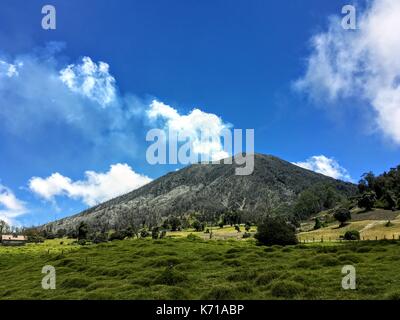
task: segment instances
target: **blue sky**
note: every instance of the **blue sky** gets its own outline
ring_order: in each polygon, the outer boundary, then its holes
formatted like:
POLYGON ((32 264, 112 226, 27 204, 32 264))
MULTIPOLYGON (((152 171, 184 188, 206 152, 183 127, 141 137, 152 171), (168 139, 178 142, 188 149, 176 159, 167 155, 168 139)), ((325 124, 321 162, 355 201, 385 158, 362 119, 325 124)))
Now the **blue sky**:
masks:
POLYGON ((42 30, 41 25, 43 1, 2 0, 0 15, 0 218, 26 225, 38 224, 78 212, 96 203, 143 184, 181 166, 164 165, 152 166, 146 162, 146 131, 159 125, 166 127, 186 120, 188 125, 199 126, 199 119, 209 119, 216 128, 230 125, 234 128, 255 128, 255 151, 261 153, 272 154, 305 167, 355 181, 366 171, 382 172, 400 163, 399 109, 397 88, 390 85, 399 75, 399 69, 392 57, 397 54, 398 40, 393 37, 376 37, 374 32, 386 27, 393 35, 393 24, 399 12, 393 0, 374 0, 368 6, 362 1, 356 4, 359 29, 349 31, 339 30, 342 6, 348 1, 291 0, 283 1, 177 1, 123 1, 89 0, 48 1, 57 9, 57 30, 42 30), (379 17, 388 14, 396 15, 382 26, 367 16, 367 12, 379 17), (96 81, 94 87, 85 91, 86 69, 91 68, 90 78, 96 81), (161 109, 154 121, 147 116, 155 101, 161 109), (176 112, 173 119, 166 116, 166 111, 176 112), (361 51, 368 52, 368 58, 356 55, 361 51), (371 71, 361 65, 374 66, 374 78, 371 71), (200 117, 191 112, 198 107, 200 117), (385 48, 394 48, 393 53, 388 53, 385 48))

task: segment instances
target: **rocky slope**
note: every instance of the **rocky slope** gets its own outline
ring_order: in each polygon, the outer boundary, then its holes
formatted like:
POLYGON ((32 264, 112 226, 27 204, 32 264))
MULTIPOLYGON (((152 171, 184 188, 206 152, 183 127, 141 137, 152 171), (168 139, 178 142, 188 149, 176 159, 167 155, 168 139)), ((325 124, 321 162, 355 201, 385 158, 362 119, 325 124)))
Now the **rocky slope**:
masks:
POLYGON ((273 156, 256 154, 254 172, 248 176, 241 176, 235 175, 236 164, 194 164, 175 172, 170 173, 136 190, 96 206, 78 214, 45 225, 53 230, 75 228, 82 220, 96 229, 110 229, 116 226, 125 227, 134 224, 147 224, 154 225, 159 223, 167 216, 180 216, 197 212, 207 215, 215 215, 234 210, 239 210, 254 215, 264 212, 267 207, 285 204, 290 205, 301 191, 317 183, 323 183, 331 185, 344 194, 353 194, 357 188, 352 184, 337 180, 299 167, 273 156))

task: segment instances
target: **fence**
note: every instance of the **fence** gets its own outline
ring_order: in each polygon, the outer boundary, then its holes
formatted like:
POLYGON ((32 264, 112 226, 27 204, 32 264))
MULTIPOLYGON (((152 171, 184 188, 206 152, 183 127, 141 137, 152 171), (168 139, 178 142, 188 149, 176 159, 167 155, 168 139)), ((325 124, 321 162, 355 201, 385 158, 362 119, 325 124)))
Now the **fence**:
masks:
MULTIPOLYGON (((303 239, 305 238, 300 238, 297 240, 301 243, 307 243, 322 242, 320 243, 327 242, 337 242, 348 241, 342 238, 336 238, 328 237, 326 238, 322 237, 318 238, 314 237, 313 238, 309 238, 303 239)), ((355 241, 381 241, 390 240, 394 241, 399 240, 400 242, 400 234, 396 236, 397 235, 393 234, 392 237, 386 237, 386 234, 382 237, 374 236, 376 237, 367 237, 363 236, 358 240, 355 241)))

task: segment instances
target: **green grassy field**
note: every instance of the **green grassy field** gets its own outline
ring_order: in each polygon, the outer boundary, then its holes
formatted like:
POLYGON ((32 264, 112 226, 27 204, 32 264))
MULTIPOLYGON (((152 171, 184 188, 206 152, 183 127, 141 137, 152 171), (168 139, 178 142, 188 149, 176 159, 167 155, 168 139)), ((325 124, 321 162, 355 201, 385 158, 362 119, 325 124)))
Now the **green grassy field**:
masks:
POLYGON ((400 241, 309 244, 285 247, 266 247, 256 246, 253 240, 242 241, 232 240, 192 240, 184 238, 168 238, 160 240, 142 239, 115 241, 97 245, 77 246, 65 239, 62 245, 59 240, 49 240, 42 244, 31 244, 24 247, 0 247, 0 299, 395 299, 400 298, 400 267, 398 263, 400 252, 400 241), (341 268, 348 264, 355 265, 357 273, 357 290, 342 290, 341 285, 342 277, 341 268), (57 290, 44 290, 41 286, 42 277, 41 270, 44 265, 51 265, 56 268, 57 282, 57 290))

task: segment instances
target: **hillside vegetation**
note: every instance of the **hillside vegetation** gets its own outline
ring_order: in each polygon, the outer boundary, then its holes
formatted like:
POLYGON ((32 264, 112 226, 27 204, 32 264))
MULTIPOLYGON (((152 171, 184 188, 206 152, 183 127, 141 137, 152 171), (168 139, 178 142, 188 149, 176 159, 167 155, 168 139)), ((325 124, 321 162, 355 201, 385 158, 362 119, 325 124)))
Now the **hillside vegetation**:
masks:
POLYGON ((400 251, 400 243, 396 241, 374 242, 360 242, 324 245, 315 244, 281 247, 277 246, 267 247, 255 246, 253 240, 235 241, 207 241, 191 238, 153 240, 147 239, 115 241, 96 245, 82 246, 72 245, 70 240, 49 240, 41 244, 30 244, 24 247, 0 247, 0 299, 213 299, 400 299, 400 267, 397 262, 400 251), (341 269, 345 264, 355 265, 357 272, 357 290, 342 290, 341 285, 342 278, 341 269), (42 290, 41 285, 42 276, 41 271, 44 264, 56 267, 57 283, 57 290, 42 290))

